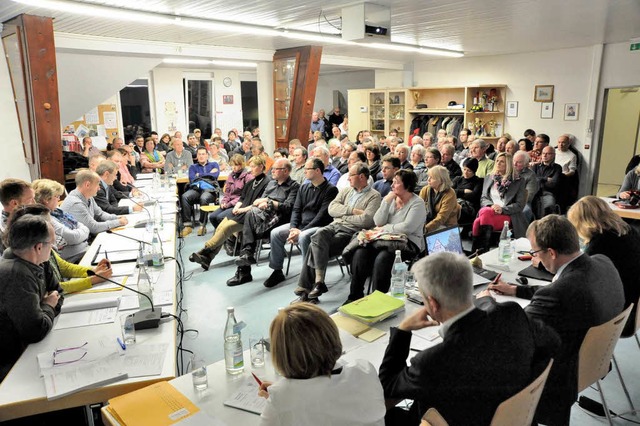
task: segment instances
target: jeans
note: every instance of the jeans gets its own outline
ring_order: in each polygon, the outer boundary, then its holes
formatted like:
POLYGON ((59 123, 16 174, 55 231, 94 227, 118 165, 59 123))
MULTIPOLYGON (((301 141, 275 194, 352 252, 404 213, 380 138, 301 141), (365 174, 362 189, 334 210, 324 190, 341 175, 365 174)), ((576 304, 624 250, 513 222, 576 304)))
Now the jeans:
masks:
MULTIPOLYGON (((286 253, 285 247, 290 228, 290 224, 288 223, 277 227, 271 231, 270 240, 271 248, 269 258, 269 267, 274 270, 282 270, 286 253)), ((298 236, 298 244, 300 248, 303 260, 311 242, 311 238, 318 228, 314 227, 302 231, 298 236)))

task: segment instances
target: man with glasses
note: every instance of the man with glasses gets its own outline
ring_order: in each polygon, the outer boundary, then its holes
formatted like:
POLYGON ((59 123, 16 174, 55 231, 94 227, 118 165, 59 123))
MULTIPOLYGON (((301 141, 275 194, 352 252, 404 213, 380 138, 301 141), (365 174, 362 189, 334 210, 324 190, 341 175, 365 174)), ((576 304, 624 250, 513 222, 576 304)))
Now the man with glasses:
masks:
POLYGON ((261 198, 256 199, 253 203, 250 210, 246 214, 242 232, 242 247, 240 257, 236 260, 237 270, 234 276, 226 282, 228 286, 235 286, 252 281, 251 270, 251 265, 257 263, 254 255, 256 247, 262 237, 270 234, 271 230, 281 223, 285 223, 290 221, 292 210, 300 184, 290 178, 292 166, 288 159, 281 158, 275 161, 271 170, 272 180, 267 185, 261 198))
POLYGON ((545 286, 517 286, 501 281, 493 285, 488 288, 499 293, 532 300, 524 310, 531 319, 540 320, 557 331, 563 341, 559 351, 554 357, 554 363, 537 410, 536 420, 544 424, 569 424, 571 407, 577 398, 577 368, 580 347, 589 328, 605 323, 621 312, 624 306, 624 295, 622 283, 614 265, 606 256, 581 254, 577 232, 566 217, 553 214, 533 222, 528 228, 527 237, 531 244, 530 254, 555 276, 550 284, 545 286))
POLYGON ((382 158, 382 165, 381 170, 382 178, 374 183, 373 188, 379 192, 383 199, 391 190, 391 186, 395 174, 400 168, 401 163, 399 158, 389 154, 382 158))
POLYGON ((2 346, 0 353, 0 380, 1 382, 28 344, 42 340, 52 328, 54 319, 59 313, 63 301, 62 292, 57 280, 47 280, 43 263, 49 260, 55 237, 54 228, 46 217, 37 215, 25 214, 10 225, 5 240, 8 247, 0 261, 0 295, 0 339, 2 346))
POLYGON ((303 264, 297 287, 294 292, 298 298, 295 302, 303 302, 318 303, 319 296, 328 291, 325 281, 326 268, 330 259, 342 253, 354 234, 363 229, 371 229, 374 225, 373 217, 381 204, 380 194, 371 188, 369 168, 363 162, 358 162, 351 166, 348 172, 350 187, 341 190, 333 201, 329 204, 328 213, 334 220, 328 225, 317 229, 311 238, 310 246, 303 258, 303 264))
POLYGON ((305 175, 308 183, 303 184, 298 191, 292 213, 290 223, 281 225, 271 231, 270 243, 271 247, 269 258, 269 266, 273 271, 269 278, 264 282, 264 286, 268 288, 273 287, 286 279, 282 271, 285 257, 285 245, 288 243, 299 244, 302 258, 304 258, 309 246, 311 237, 319 227, 327 225, 332 220, 328 212, 329 205, 336 197, 338 193, 337 188, 329 183, 323 175, 324 165, 320 159, 312 158, 305 163, 305 175))

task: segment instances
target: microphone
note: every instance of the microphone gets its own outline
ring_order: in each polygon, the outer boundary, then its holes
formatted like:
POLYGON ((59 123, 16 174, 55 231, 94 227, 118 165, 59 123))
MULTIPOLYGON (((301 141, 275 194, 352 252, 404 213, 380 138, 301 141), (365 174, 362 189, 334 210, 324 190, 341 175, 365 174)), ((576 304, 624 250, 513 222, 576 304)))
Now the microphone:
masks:
MULTIPOLYGON (((142 204, 136 201, 131 197, 125 193, 121 191, 119 191, 123 196, 130 200, 135 204, 139 206, 146 212, 148 216, 148 220, 142 220, 138 222, 134 225, 134 228, 144 228, 149 223, 153 223, 152 219, 151 214, 144 204, 142 204)), ((155 205, 156 201, 155 200, 150 203, 155 205)))
POLYGON ((148 295, 103 276, 96 273, 92 270, 87 270, 87 276, 94 276, 129 290, 145 297, 149 300, 151 308, 138 311, 132 315, 135 329, 140 330, 152 328, 158 328, 161 316, 161 310, 155 311, 152 299, 148 295))
POLYGON ((116 235, 121 237, 129 239, 137 242, 141 244, 151 245, 151 243, 141 240, 122 234, 114 232, 113 231, 109 229, 109 230, 104 231, 108 234, 116 235))
MULTIPOLYGON (((131 184, 124 184, 127 186, 138 191, 142 194, 147 197, 147 198, 148 199, 141 204, 147 205, 151 205, 156 203, 158 201, 151 199, 153 198, 149 196, 149 194, 143 191, 139 188, 131 184)), ((135 202, 133 203, 140 204, 134 200, 131 201, 135 202)), ((126 197, 129 198, 131 197, 126 197)))

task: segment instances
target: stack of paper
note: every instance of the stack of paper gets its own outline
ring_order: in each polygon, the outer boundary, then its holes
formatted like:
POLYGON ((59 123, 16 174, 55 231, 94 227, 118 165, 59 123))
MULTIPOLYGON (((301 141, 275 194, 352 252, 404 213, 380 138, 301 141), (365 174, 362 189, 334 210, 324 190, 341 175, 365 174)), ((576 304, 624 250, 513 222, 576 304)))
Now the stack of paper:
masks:
MULTIPOLYGON (((343 315, 337 314, 331 317, 340 330, 347 332, 351 336, 361 339, 367 342, 372 342, 385 335, 387 332, 371 327, 364 323, 343 315)), ((343 345, 343 350, 349 352, 348 342, 344 341, 341 333, 341 338, 343 345), (348 345, 345 348, 345 342, 348 345)))
POLYGON ((342 313, 366 324, 371 324, 379 322, 396 314, 404 309, 404 300, 395 298, 376 290, 371 294, 349 304, 341 306, 338 310, 342 313))
POLYGON ((78 327, 90 325, 110 323, 114 322, 118 311, 118 307, 120 300, 119 296, 104 298, 84 299, 68 298, 62 306, 61 313, 56 320, 54 329, 60 329, 78 327))

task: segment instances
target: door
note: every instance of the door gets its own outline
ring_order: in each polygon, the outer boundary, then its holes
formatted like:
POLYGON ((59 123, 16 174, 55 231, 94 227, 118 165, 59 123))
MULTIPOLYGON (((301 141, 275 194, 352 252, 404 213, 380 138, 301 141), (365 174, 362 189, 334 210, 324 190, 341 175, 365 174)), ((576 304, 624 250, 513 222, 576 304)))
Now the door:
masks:
POLYGON ((607 89, 605 97, 604 123, 599 156, 596 195, 601 196, 611 196, 617 193, 622 183, 626 166, 633 155, 640 154, 640 87, 630 87, 626 88, 607 89))

